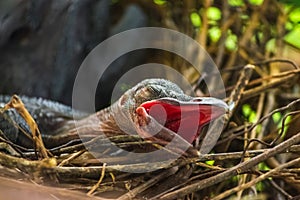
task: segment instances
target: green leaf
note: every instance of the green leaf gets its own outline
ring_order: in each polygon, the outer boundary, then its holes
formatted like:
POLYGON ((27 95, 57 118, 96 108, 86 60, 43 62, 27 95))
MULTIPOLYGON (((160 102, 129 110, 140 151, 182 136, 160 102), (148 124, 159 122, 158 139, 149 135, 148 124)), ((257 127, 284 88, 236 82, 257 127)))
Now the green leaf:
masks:
POLYGON ((253 5, 256 5, 257 6, 262 4, 264 0, 249 0, 249 3, 253 5))
POLYGON ((298 8, 294 9, 289 15, 289 18, 291 22, 295 23, 299 23, 300 21, 300 8, 298 8))
POLYGON ((237 37, 236 35, 229 32, 229 33, 226 39, 225 44, 226 48, 231 51, 235 51, 237 48, 237 37))
POLYGON ((300 6, 300 1, 298 0, 278 0, 279 2, 287 4, 291 4, 296 6, 300 6))
POLYGON ((240 14, 240 18, 246 21, 247 20, 250 18, 249 15, 245 14, 240 14))
POLYGON ((213 166, 215 162, 214 160, 209 160, 205 162, 207 165, 213 166))
POLYGON ((255 123, 257 119, 256 118, 256 113, 251 107, 249 104, 244 104, 242 107, 242 111, 243 115, 247 118, 249 122, 254 123, 255 123))
POLYGON ((287 116, 285 120, 285 124, 289 124, 291 122, 292 118, 290 115, 288 116, 287 116))
POLYGON ((244 104, 242 107, 242 112, 245 117, 249 117, 251 112, 252 112, 251 106, 248 104, 244 104))
POLYGON ((294 28, 294 24, 288 21, 288 22, 285 23, 285 29, 289 31, 290 31, 294 28))
MULTIPOLYGON (((287 116, 284 122, 284 126, 282 136, 280 137, 285 138, 286 133, 289 127, 289 123, 291 122, 292 118, 291 116, 287 116)), ((281 128, 280 126, 279 128, 281 128)))
POLYGON ((221 35, 221 31, 219 27, 215 26, 211 28, 210 28, 208 32, 210 38, 212 42, 216 42, 220 39, 221 35))
POLYGON ((259 134, 260 134, 262 129, 262 125, 260 124, 259 123, 256 127, 256 133, 259 134))
POLYGON ((166 4, 166 0, 153 0, 155 4, 159 5, 163 5, 166 4))
POLYGON ((266 51, 268 52, 275 53, 276 48, 275 47, 275 39, 273 38, 269 40, 266 45, 266 51))
POLYGON ((221 19, 221 14, 222 16, 220 9, 216 7, 209 7, 207 10, 207 17, 211 20, 212 20, 216 21, 221 19))
POLYGON ((287 34, 285 35, 284 39, 286 42, 291 44, 296 47, 300 49, 300 38, 299 40, 300 32, 300 25, 297 25, 294 29, 287 34))
POLYGON ((260 192, 264 191, 264 189, 265 187, 263 182, 258 182, 255 186, 257 191, 260 192))
POLYGON ((229 0, 228 2, 230 6, 236 7, 241 6, 245 5, 244 4, 243 0, 229 0))
POLYGON ((252 111, 249 117, 249 122, 254 123, 256 122, 256 112, 254 111, 252 111))
POLYGON ((279 112, 277 112, 273 114, 272 117, 273 120, 275 124, 277 124, 281 121, 282 117, 282 114, 279 112))
POLYGON ((193 25, 193 26, 198 27, 202 26, 201 25, 201 20, 200 15, 196 12, 192 12, 190 15, 190 19, 193 25))
POLYGON ((270 167, 263 162, 258 164, 258 169, 261 170, 267 171, 270 170, 270 167))

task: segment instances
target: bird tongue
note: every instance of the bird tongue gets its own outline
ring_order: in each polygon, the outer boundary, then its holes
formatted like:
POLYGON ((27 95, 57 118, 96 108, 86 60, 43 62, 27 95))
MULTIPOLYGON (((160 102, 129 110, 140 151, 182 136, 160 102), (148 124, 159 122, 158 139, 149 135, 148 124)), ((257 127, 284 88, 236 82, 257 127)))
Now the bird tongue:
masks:
POLYGON ((144 108, 147 113, 152 117, 159 123, 169 129, 176 133, 190 143, 191 143, 198 137, 202 127, 209 122, 225 113, 225 109, 223 108, 212 105, 201 104, 201 101, 182 102, 174 100, 157 99, 157 100, 148 101, 141 104, 139 108, 144 108))

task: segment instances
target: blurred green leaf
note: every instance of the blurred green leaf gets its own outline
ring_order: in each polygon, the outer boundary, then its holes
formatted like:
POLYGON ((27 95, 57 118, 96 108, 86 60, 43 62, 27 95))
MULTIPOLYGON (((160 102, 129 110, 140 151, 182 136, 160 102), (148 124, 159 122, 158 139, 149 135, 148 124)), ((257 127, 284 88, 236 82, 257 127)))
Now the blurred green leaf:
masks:
POLYGON ((237 49, 237 36, 234 34, 233 34, 229 31, 228 35, 225 42, 225 45, 228 50, 233 51, 237 49))
POLYGON ((244 1, 242 0, 229 0, 228 2, 230 6, 243 6, 244 5, 244 1))
POLYGON ((259 123, 256 127, 256 133, 259 134, 260 134, 262 129, 262 125, 260 124, 259 123))
POLYGON ((256 118, 256 114, 255 110, 253 110, 249 104, 244 104, 242 107, 242 111, 243 115, 247 118, 249 122, 254 123, 255 123, 257 119, 256 118))
POLYGON ((193 25, 193 26, 198 27, 202 26, 201 25, 201 20, 200 15, 196 12, 192 12, 190 15, 190 19, 193 25))
POLYGON ((292 116, 287 116, 287 118, 285 120, 285 124, 289 124, 291 122, 292 118, 292 116))
POLYGON ((155 4, 159 5, 163 5, 166 4, 166 0, 153 0, 155 4))
POLYGON ((286 4, 291 4, 296 6, 300 6, 300 1, 298 0, 279 0, 279 2, 286 4))
POLYGON ((267 171, 270 170, 270 167, 263 162, 258 164, 258 169, 261 170, 267 171))
POLYGON ((286 22, 285 25, 285 29, 289 31, 290 31, 294 28, 294 24, 290 22, 286 22))
POLYGON ((289 15, 289 20, 294 23, 299 23, 300 21, 300 8, 297 8, 293 10, 289 15))
POLYGON ((252 110, 249 104, 244 104, 242 107, 242 112, 245 117, 249 117, 251 112, 252 112, 252 110))
POLYGON ((287 131, 289 127, 289 123, 291 122, 292 118, 291 116, 287 116, 287 117, 284 122, 284 126, 282 136, 280 137, 285 138, 286 132, 287 131))
POLYGON ((214 160, 209 160, 205 162, 207 165, 213 166, 215 162, 214 160))
POLYGON ((258 5, 257 6, 262 4, 264 0, 248 0, 250 4, 254 5, 258 5))
POLYGON ((284 38, 286 42, 287 42, 300 49, 300 25, 298 25, 293 29, 287 34, 286 34, 284 38))
POLYGON ((250 121, 248 122, 255 123, 257 119, 256 118, 256 112, 252 111, 250 115, 248 120, 250 121))
POLYGON ((233 182, 238 182, 239 180, 239 176, 241 175, 236 175, 238 176, 234 176, 231 178, 233 182))
POLYGON ((270 52, 275 53, 275 39, 273 38, 271 39, 267 42, 266 47, 265 46, 267 52, 270 52))
POLYGON ((220 9, 216 7, 209 7, 207 10, 207 17, 211 20, 216 20, 214 21, 220 20, 222 15, 220 9))
POLYGON ((219 27, 215 26, 211 28, 210 28, 208 32, 210 38, 212 42, 216 42, 220 39, 221 35, 221 31, 219 27))
POLYGON ((279 112, 277 112, 273 114, 272 117, 273 120, 275 124, 277 124, 281 121, 282 117, 282 114, 279 112))
POLYGON ((248 20, 249 19, 249 15, 245 14, 241 14, 240 17, 240 18, 244 20, 248 20))
POLYGON ((258 182, 255 186, 257 191, 260 192, 264 191, 265 186, 264 186, 263 182, 258 182))

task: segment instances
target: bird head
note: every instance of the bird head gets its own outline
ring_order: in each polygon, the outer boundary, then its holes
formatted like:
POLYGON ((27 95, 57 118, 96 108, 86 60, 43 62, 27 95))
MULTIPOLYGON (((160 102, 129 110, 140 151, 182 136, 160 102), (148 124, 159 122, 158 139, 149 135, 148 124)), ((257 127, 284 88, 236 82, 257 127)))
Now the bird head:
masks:
POLYGON ((159 137, 159 133, 164 132, 164 137, 171 138, 174 133, 181 137, 189 143, 192 143, 199 135, 203 126, 207 125, 211 121, 225 114, 228 109, 227 104, 222 100, 211 97, 192 97, 187 95, 175 84, 169 81, 162 79, 148 79, 141 82, 131 89, 126 92, 120 99, 118 103, 119 106, 126 114, 131 116, 131 121, 135 130, 140 135, 144 137, 151 138, 159 137))

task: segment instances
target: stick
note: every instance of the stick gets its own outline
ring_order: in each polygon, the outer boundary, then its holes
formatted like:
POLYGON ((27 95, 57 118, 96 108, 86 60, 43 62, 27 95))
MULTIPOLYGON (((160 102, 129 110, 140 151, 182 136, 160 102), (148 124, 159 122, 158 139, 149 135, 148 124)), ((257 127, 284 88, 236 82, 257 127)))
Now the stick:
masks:
POLYGON ((299 132, 294 136, 271 149, 267 150, 263 153, 251 159, 237 165, 236 166, 229 169, 228 170, 217 175, 203 180, 198 182, 182 188, 173 192, 171 192, 159 198, 164 200, 171 199, 177 199, 182 197, 193 192, 206 188, 215 184, 226 180, 233 176, 235 176, 244 172, 248 169, 269 158, 279 153, 284 151, 290 147, 291 145, 296 144, 300 142, 300 132, 299 132))

